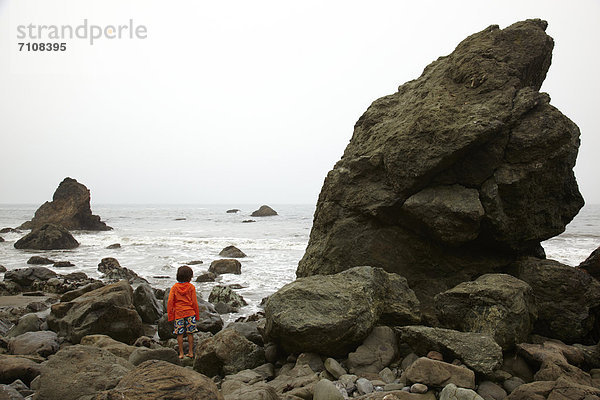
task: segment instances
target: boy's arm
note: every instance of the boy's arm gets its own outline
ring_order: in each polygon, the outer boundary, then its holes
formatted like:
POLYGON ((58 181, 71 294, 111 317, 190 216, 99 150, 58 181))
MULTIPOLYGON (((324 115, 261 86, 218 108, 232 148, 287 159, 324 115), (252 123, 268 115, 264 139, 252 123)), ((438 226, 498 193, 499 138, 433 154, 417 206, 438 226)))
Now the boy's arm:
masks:
POLYGON ((167 305, 168 321, 172 321, 175 319, 174 300, 175 295, 173 293, 173 288, 170 289, 167 305))
POLYGON ((194 287, 192 298, 193 296, 193 308, 195 312, 195 316, 197 321, 199 321, 199 309, 196 292, 195 288, 194 287))

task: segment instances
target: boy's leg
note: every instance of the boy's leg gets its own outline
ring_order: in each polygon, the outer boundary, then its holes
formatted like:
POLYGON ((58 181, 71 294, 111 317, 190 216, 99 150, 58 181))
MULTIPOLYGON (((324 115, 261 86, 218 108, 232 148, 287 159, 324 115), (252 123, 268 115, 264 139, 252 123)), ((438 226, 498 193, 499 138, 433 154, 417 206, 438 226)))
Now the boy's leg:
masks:
POLYGON ((179 348, 179 357, 180 359, 184 358, 183 343, 183 334, 178 334, 177 336, 177 340, 179 348))
POLYGON ((190 357, 194 357, 194 353, 193 348, 194 339, 193 334, 189 333, 188 332, 187 336, 189 348, 188 349, 188 356, 190 357))

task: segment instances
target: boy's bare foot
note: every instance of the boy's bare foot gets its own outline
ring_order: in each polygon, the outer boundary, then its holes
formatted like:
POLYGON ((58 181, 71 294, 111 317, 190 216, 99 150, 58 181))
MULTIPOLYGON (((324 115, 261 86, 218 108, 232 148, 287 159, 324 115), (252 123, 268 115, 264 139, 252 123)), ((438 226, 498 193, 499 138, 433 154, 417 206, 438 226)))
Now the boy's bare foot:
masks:
POLYGON ((185 355, 184 354, 180 354, 179 357, 179 359, 184 359, 185 355))
POLYGON ((185 355, 190 358, 194 358, 194 354, 192 354, 189 353, 185 355))

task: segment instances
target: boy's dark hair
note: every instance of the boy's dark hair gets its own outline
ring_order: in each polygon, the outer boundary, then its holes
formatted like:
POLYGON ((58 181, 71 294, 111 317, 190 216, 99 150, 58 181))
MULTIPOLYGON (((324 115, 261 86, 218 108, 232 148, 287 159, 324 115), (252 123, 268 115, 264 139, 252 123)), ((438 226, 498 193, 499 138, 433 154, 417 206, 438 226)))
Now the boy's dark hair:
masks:
POLYGON ((193 271, 189 266, 185 265, 178 268, 176 278, 178 282, 190 282, 193 276, 193 271))

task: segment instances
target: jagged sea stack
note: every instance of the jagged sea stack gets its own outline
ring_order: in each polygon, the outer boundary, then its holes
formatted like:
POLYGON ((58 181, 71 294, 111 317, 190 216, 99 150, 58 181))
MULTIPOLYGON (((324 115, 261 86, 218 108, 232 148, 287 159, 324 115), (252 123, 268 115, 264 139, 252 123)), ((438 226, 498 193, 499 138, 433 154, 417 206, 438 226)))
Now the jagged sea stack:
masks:
POLYGON ((88 188, 74 179, 67 177, 60 183, 53 196, 53 201, 45 203, 38 208, 33 219, 22 224, 19 229, 33 229, 38 228, 45 224, 50 223, 58 225, 68 230, 88 230, 99 231, 110 230, 113 229, 101 221, 99 216, 92 214, 90 203, 90 192, 88 188))
POLYGON ((579 128, 551 104, 549 96, 539 91, 551 63, 553 39, 545 33, 547 22, 539 20, 528 20, 516 23, 502 30, 494 25, 463 40, 452 53, 431 63, 419 78, 401 85, 396 93, 376 100, 356 123, 352 138, 341 159, 327 175, 318 201, 308 247, 298 267, 297 277, 335 273, 358 265, 372 265, 405 276, 426 310, 434 294, 487 272, 501 271, 519 255, 544 256, 540 242, 561 233, 583 205, 573 172, 579 145, 579 128))

